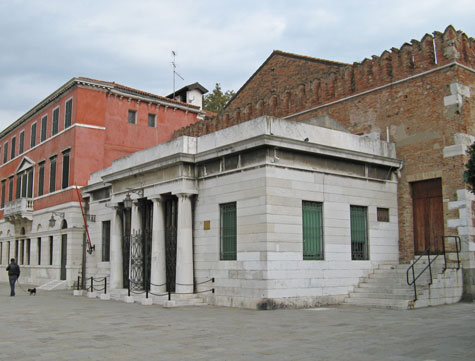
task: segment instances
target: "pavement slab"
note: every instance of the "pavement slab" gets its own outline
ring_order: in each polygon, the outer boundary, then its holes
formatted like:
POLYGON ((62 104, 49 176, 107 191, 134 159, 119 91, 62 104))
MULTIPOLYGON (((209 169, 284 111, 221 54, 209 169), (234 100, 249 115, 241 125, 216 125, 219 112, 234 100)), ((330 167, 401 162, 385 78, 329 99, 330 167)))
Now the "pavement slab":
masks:
POLYGON ((39 291, 35 297, 17 287, 17 296, 10 298, 8 284, 0 282, 0 360, 176 360, 388 360, 392 361, 475 360, 475 305, 471 302, 412 310, 375 309, 352 306, 329 306, 312 309, 287 309, 264 311, 209 306, 165 308, 158 305, 147 306, 88 298, 84 296, 72 296, 72 291, 39 291))

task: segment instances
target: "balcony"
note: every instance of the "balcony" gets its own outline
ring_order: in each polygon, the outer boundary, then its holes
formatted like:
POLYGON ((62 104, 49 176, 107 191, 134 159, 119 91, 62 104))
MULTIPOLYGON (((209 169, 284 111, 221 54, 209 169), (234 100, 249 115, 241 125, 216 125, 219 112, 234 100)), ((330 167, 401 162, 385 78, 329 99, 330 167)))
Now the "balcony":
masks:
POLYGON ((20 198, 9 202, 5 204, 4 215, 4 219, 10 223, 14 223, 21 220, 27 220, 32 221, 32 214, 34 209, 33 206, 33 199, 27 198, 20 198))

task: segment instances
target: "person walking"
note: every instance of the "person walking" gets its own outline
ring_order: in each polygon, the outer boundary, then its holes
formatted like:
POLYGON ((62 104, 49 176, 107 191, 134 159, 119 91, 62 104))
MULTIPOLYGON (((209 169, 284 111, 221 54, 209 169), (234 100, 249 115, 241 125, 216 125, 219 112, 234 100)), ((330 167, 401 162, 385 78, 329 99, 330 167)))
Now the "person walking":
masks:
POLYGON ((16 264, 14 257, 13 259, 12 257, 11 262, 7 267, 6 269, 8 272, 11 291, 10 297, 11 296, 15 296, 15 284, 20 275, 20 268, 17 263, 16 264))

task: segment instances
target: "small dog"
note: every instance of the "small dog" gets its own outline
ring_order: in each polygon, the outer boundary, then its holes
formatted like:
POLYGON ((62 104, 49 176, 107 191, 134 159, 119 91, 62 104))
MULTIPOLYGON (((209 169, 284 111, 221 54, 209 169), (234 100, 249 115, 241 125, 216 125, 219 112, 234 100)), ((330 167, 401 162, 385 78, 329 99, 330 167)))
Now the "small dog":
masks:
POLYGON ((31 288, 33 289, 28 289, 28 291, 30 295, 31 297, 31 295, 35 295, 36 297, 36 288, 31 288))

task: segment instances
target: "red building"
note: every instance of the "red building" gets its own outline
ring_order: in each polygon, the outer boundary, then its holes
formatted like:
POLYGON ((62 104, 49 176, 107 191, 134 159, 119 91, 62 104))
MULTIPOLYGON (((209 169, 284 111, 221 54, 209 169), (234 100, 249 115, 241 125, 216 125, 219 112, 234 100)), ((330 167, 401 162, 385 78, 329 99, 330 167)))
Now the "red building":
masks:
POLYGON ((24 269, 23 275, 31 282, 36 283, 52 279, 74 280, 81 263, 81 251, 77 256, 66 250, 82 249, 84 227, 76 188, 86 185, 91 173, 108 166, 116 159, 145 148, 170 140, 175 130, 194 123, 205 115, 198 106, 189 104, 124 86, 119 84, 80 77, 71 79, 0 133, 0 179, 1 183, 0 232, 0 264, 7 264, 11 257, 17 258, 24 269), (56 226, 48 222, 52 215, 63 220, 56 226))

